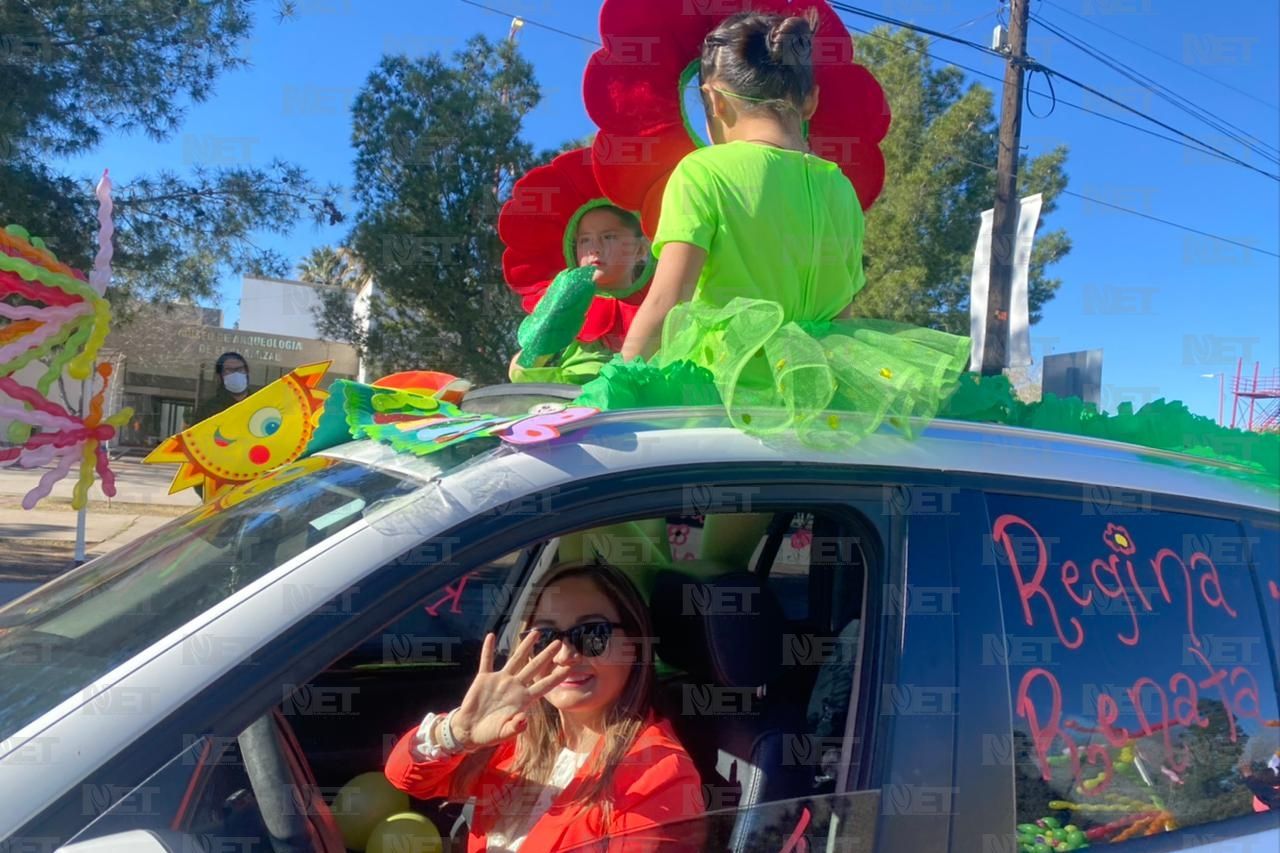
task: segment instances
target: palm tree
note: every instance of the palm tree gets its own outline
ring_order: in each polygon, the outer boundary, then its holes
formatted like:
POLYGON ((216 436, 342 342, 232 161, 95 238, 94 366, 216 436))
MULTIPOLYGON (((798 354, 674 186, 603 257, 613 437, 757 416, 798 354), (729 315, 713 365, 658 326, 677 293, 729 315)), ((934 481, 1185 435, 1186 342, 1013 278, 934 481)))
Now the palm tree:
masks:
POLYGON ((298 264, 298 274, 301 280, 316 284, 353 290, 358 290, 368 278, 362 259, 347 247, 323 245, 314 249, 298 264))

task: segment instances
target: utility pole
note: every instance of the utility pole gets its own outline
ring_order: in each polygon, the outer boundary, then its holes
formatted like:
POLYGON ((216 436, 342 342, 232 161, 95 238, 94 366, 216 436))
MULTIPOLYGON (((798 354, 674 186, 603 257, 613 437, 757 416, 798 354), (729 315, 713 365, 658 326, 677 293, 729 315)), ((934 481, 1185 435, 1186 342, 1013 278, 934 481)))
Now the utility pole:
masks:
POLYGON ((1030 0, 1009 0, 1010 7, 1007 63, 1004 76, 998 144, 997 182, 992 225, 992 243, 985 337, 981 373, 988 376, 1001 374, 1008 360, 1012 268, 1019 204, 1017 193, 1017 173, 1019 157, 1026 40, 1030 0))

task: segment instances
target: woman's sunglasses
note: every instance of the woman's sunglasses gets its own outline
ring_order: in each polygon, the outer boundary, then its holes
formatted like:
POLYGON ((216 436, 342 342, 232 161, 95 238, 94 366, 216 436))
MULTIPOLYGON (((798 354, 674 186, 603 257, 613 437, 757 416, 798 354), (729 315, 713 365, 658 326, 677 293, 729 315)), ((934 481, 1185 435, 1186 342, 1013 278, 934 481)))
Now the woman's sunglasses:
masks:
POLYGON ((532 654, 542 653, 556 639, 563 639, 584 657, 597 657, 604 653, 614 630, 624 626, 607 621, 592 621, 579 624, 562 631, 547 627, 532 628, 521 635, 522 639, 531 634, 536 635, 532 654))

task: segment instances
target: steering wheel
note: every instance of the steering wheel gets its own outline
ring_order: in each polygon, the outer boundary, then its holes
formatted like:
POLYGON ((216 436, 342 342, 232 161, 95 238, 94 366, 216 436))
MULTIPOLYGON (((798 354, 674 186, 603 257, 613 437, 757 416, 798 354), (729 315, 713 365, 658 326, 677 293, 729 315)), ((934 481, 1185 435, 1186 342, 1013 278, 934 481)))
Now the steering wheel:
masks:
POLYGON ((257 720, 242 732, 237 739, 244 766, 274 853, 310 853, 314 851, 345 853, 346 849, 339 829, 328 806, 316 789, 303 756, 288 749, 272 712, 257 720))

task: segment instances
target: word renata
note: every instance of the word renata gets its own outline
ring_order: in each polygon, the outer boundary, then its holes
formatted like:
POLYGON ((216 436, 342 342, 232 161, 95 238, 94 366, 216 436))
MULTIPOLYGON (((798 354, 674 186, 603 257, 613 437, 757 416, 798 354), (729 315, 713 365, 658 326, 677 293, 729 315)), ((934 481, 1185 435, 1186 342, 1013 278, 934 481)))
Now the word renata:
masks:
MULTIPOLYGON (((1131 618, 1129 628, 1116 633, 1117 640, 1130 647, 1141 643, 1138 607, 1149 613, 1162 598, 1165 605, 1174 605, 1176 592, 1185 611, 1189 655, 1199 663, 1198 679, 1185 672, 1176 672, 1165 685, 1149 677, 1140 677, 1126 690, 1137 718, 1137 732, 1116 725, 1121 712, 1115 698, 1102 691, 1096 696, 1095 728, 1062 719, 1062 690, 1055 676, 1044 668, 1030 668, 1021 679, 1016 696, 1016 713, 1028 722, 1042 779, 1051 781, 1049 757, 1056 741, 1067 754, 1075 780, 1082 780, 1082 752, 1070 730, 1101 734, 1107 743, 1093 742, 1083 751, 1083 759, 1098 772, 1097 783, 1084 787, 1084 795, 1099 796, 1108 789, 1114 772, 1110 746, 1118 749, 1138 738, 1162 734, 1165 754, 1173 771, 1180 772, 1191 763, 1187 747, 1175 751, 1171 730, 1178 726, 1208 727, 1209 723, 1198 711, 1201 690, 1220 700, 1227 716, 1231 742, 1237 741, 1236 717, 1261 718, 1258 685, 1246 667, 1216 668, 1202 652, 1194 621, 1198 604, 1220 610, 1234 619, 1237 615, 1224 596, 1218 569, 1207 554, 1197 551, 1184 560, 1170 548, 1161 548, 1147 562, 1159 594, 1149 598, 1138 581, 1138 571, 1131 558, 1137 549, 1126 528, 1109 523, 1102 537, 1111 554, 1091 561, 1089 569, 1095 589, 1107 599, 1122 600, 1131 618), (1049 715, 1042 719, 1032 695, 1033 690, 1049 704, 1049 715), (1157 720, 1147 713, 1158 709, 1157 720)), ((993 543, 1003 546, 1018 590, 1026 625, 1035 626, 1034 601, 1045 608, 1060 641, 1069 649, 1079 649, 1086 641, 1086 631, 1078 616, 1070 616, 1064 625, 1057 604, 1045 585, 1054 583, 1082 612, 1093 603, 1093 588, 1080 592, 1081 571, 1076 561, 1064 560, 1054 578, 1048 577, 1048 552, 1043 538, 1031 523, 1013 514, 1000 515, 993 526, 993 543), (1030 570, 1018 558, 1033 551, 1036 565, 1030 570), (1020 547, 1031 540, 1034 549, 1020 547)))

